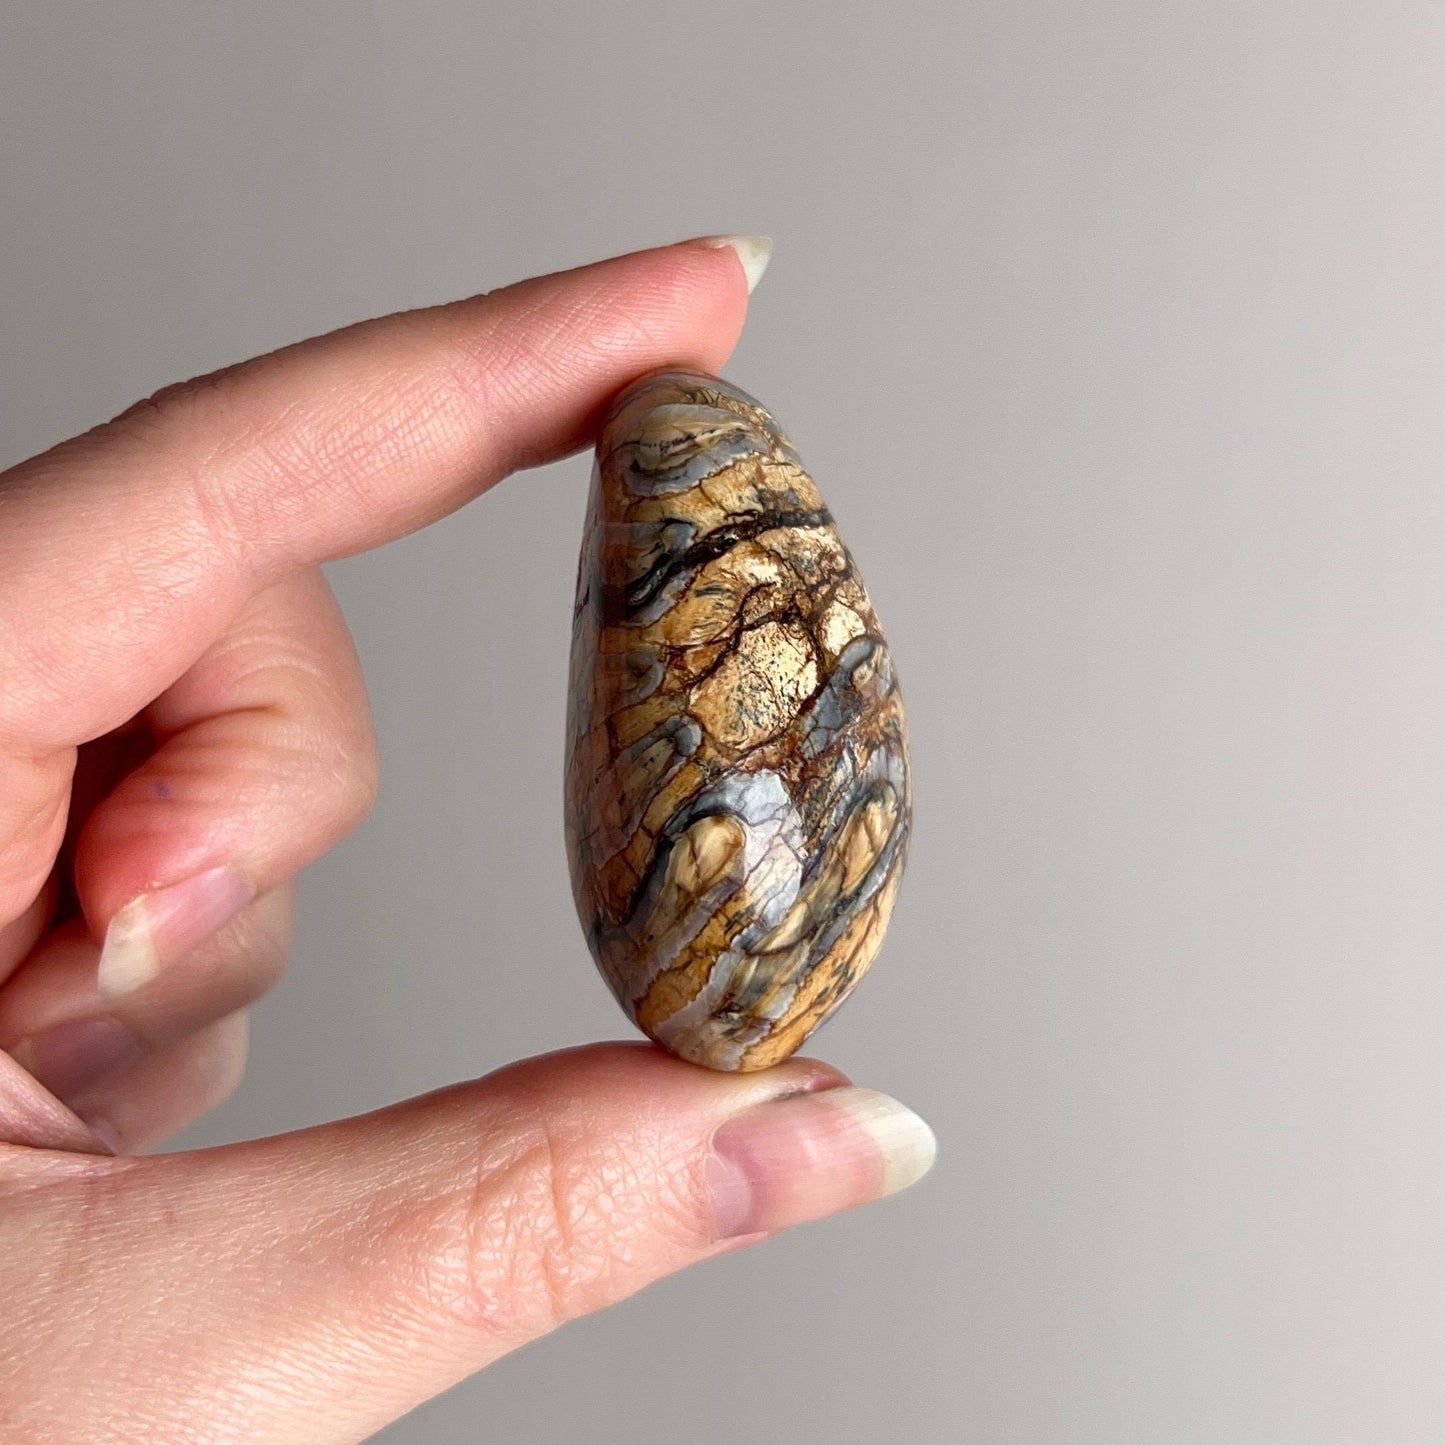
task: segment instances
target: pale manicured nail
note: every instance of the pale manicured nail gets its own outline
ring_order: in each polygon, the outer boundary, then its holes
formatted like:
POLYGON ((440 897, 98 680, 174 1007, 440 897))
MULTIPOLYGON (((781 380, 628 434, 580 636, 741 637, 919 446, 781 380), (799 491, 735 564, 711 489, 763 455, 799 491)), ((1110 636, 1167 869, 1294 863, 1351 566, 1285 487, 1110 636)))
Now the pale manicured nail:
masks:
POLYGON ((768 266, 773 251, 773 243, 770 237, 753 234, 731 234, 700 238, 699 244, 718 249, 729 246, 737 254, 746 275, 749 295, 753 292, 768 266))
POLYGON ((141 1042, 118 1020, 104 1016, 63 1021, 17 1042, 9 1051, 13 1059, 58 1098, 67 1103, 107 1079, 118 1074, 144 1056, 141 1042))
POLYGON ((213 935, 255 898, 255 888, 246 878, 228 867, 218 867, 132 899, 113 916, 106 931, 98 969, 98 986, 102 997, 112 1000, 126 996, 150 982, 168 966, 213 935))
POLYGON ((788 1096, 758 1105, 723 1124, 714 1135, 707 1171, 716 1234, 719 1239, 780 1230, 890 1195, 916 1182, 933 1166, 937 1142, 928 1124, 901 1103, 877 1091, 855 1087, 788 1096))

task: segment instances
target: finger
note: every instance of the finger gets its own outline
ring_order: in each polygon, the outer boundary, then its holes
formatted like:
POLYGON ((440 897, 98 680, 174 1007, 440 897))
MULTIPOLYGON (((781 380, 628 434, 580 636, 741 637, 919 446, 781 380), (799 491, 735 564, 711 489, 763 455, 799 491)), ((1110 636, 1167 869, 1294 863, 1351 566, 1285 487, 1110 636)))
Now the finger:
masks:
MULTIPOLYGON (((105 1345, 111 1357, 90 1365, 109 1380, 144 1380, 146 1420, 158 1438, 203 1407, 213 1439, 356 1441, 496 1357, 574 1317, 603 1307, 666 1274, 782 1228, 878 1197, 918 1177, 933 1159, 932 1135, 914 1114, 815 1062, 795 1060, 764 1074, 726 1076, 695 1068, 644 1045, 577 1050, 515 1066, 480 1082, 342 1124, 227 1149, 102 1164, 94 1182, 107 1201, 86 1247, 125 1264, 104 1277, 110 1298, 87 1297, 88 1309, 131 1322, 105 1345)), ((64 1358, 70 1341, 63 1321, 47 1348, 64 1358)))
POLYGON ((85 1153, 104 1152, 108 1145, 100 1143, 82 1121, 43 1087, 17 1062, 0 1051, 0 1181, 6 1176, 4 1145, 18 1145, 30 1149, 85 1153))
POLYGON ((148 1056, 122 1074, 77 1096, 70 1107, 104 1145, 116 1154, 135 1153, 155 1146, 199 1120, 232 1095, 244 1075, 248 1040, 247 1013, 239 1011, 195 1033, 168 1050, 148 1056))
MULTIPOLYGON (((11 974, 57 917, 63 920, 74 917, 79 907, 74 888, 74 854, 80 830, 97 805, 125 776, 139 766, 154 749, 154 739, 138 719, 71 754, 74 765, 63 785, 54 787, 54 801, 59 801, 65 814, 63 832, 52 866, 38 891, 19 915, 0 928, 0 984, 11 974)), ((0 755, 0 776, 6 772, 6 760, 0 755)), ((23 836, 17 839, 17 847, 24 848, 23 836)), ((0 819, 6 809, 0 801, 0 819)))
POLYGON ((53 874, 30 905, 14 920, 0 928, 0 983, 5 980, 33 949, 48 925, 53 914, 56 892, 56 882, 53 874))
POLYGON ((96 806, 80 837, 75 864, 76 891, 94 932, 105 937, 99 977, 100 992, 114 1001, 150 985, 258 894, 272 890, 340 840, 368 812, 377 791, 377 756, 362 677, 344 618, 319 570, 310 568, 269 587, 250 602, 217 642, 146 713, 161 746, 96 806))
POLYGON ((363 549, 432 521, 480 493, 511 469, 543 462, 581 445, 610 394, 638 373, 669 361, 716 369, 731 351, 743 321, 748 283, 737 253, 729 248, 685 243, 523 283, 473 300, 368 322, 161 393, 113 422, 0 476, 7 525, 0 535, 0 926, 30 906, 47 877, 64 834, 75 745, 121 726, 189 668, 255 592, 296 568, 363 549), (83 568, 57 564, 66 557, 85 557, 83 568))
POLYGON ((288 884, 261 897, 207 941, 179 959, 151 985, 121 998, 105 998, 97 983, 99 950, 79 921, 57 928, 36 950, 0 993, 0 1045, 41 1084, 74 1111, 99 1087, 173 1051, 179 1045, 259 998, 279 976, 289 955, 293 927, 294 891, 288 884))
MULTIPOLYGON (((145 714, 162 743, 94 805, 80 837, 75 863, 75 886, 89 916, 111 921, 100 957, 84 928, 62 928, 37 948, 18 977, 0 992, 0 1039, 59 1097, 73 1103, 76 1092, 255 999, 276 979, 290 946, 290 899, 281 884, 358 822, 375 792, 376 758, 360 672, 340 610, 317 569, 308 569, 266 589, 247 606, 221 639, 145 714), (257 892, 272 895, 261 907, 248 908, 257 892)), ((34 908, 12 930, 33 935, 34 908)))
POLYGON ((2 728, 16 746, 34 753, 68 747, 117 727, 184 672, 257 588, 303 566, 353 553, 416 529, 463 504, 511 470, 540 463, 581 446, 610 395, 639 372, 670 361, 718 367, 735 344, 747 303, 745 271, 732 249, 685 243, 518 284, 472 300, 367 322, 165 392, 119 419, 0 476, 7 516, 0 551, 0 674, 6 681, 2 728), (84 556, 83 568, 56 564, 67 556, 84 556))

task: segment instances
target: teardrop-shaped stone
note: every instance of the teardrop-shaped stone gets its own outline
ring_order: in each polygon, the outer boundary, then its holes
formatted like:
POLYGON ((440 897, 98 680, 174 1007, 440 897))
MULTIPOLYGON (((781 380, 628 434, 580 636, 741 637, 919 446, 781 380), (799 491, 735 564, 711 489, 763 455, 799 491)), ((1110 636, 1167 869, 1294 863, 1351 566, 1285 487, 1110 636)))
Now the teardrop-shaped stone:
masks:
POLYGON ((569 859, 579 916, 599 968, 625 1010, 648 1035, 682 1058, 723 1070, 756 1070, 786 1059, 842 1001, 874 958, 892 908, 906 855, 910 816, 905 720, 890 654, 858 572, 815 485, 781 427, 753 398, 713 376, 670 370, 643 377, 613 402, 599 440, 580 560, 571 658, 566 814, 569 859))

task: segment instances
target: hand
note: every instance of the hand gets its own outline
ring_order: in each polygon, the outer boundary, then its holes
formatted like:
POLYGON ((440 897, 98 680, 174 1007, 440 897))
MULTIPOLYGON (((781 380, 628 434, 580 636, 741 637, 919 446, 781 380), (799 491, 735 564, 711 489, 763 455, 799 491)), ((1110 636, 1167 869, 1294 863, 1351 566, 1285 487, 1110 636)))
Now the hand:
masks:
POLYGON ((345 625, 318 567, 436 521, 509 474, 584 446, 608 397, 637 373, 668 362, 719 369, 746 314, 749 246, 687 243, 534 280, 458 304, 372 321, 162 392, 112 422, 0 475, 0 1049, 0 1436, 9 1441, 355 1441, 519 1344, 692 1262, 901 1187, 929 1166, 932 1138, 912 1113, 813 1061, 741 1078, 709 1074, 641 1044, 602 1046, 542 1058, 378 1114, 271 1139, 190 1154, 125 1158, 190 1122, 233 1090, 244 1064, 246 1007, 275 980, 289 949, 293 878, 366 814, 378 771, 361 678, 345 625))

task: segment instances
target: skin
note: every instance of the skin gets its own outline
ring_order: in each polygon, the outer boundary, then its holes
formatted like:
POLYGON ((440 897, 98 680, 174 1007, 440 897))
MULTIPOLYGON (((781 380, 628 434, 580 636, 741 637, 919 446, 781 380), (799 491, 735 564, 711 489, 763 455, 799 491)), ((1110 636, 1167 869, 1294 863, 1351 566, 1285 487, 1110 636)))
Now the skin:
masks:
MULTIPOLYGON (((21 1441, 357 1441, 516 1346, 680 1267, 765 1236, 719 1237, 705 1173, 709 1142, 722 1121, 763 1100, 845 1084, 828 1066, 802 1059, 748 1078, 713 1075, 640 1045, 606 1045, 549 1056, 368 1117, 202 1153, 137 1156, 229 1095, 244 1068, 246 1006, 274 983, 289 951, 292 879, 364 817, 376 789, 377 761, 356 656, 319 566, 437 521, 511 473, 587 446, 607 399, 633 376, 665 363, 718 370, 744 324, 746 279, 732 251, 687 244, 624 257, 438 308, 372 321, 165 391, 0 478, 0 1049, 59 1022, 109 1013, 144 1044, 140 1060, 66 1105, 0 1051, 0 1438, 21 1441), (108 1003, 96 991, 98 947, 113 914, 136 895, 224 864, 243 869, 259 896, 240 916, 133 994, 108 1003), (103 1121, 112 1153, 84 1120, 103 1121)), ((859 1181, 791 1210, 814 1215, 862 1200, 873 1186, 859 1181)))

